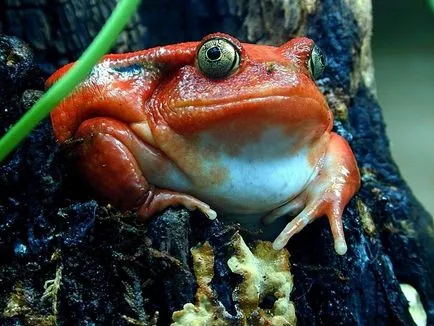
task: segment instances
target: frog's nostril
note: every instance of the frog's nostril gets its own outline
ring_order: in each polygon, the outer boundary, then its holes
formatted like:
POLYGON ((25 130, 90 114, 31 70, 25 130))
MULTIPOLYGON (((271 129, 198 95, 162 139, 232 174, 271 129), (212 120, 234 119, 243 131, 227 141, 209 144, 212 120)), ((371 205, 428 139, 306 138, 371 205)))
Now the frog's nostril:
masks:
POLYGON ((268 74, 270 74, 275 71, 276 67, 275 63, 271 62, 266 62, 268 63, 265 63, 266 70, 268 74))

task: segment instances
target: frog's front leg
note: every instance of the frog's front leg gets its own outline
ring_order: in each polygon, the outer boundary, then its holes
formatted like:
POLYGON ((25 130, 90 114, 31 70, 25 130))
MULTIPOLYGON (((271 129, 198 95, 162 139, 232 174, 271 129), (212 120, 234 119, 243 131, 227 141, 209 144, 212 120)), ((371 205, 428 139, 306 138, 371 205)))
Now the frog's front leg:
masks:
POLYGON ((305 226, 316 218, 326 214, 328 218, 334 240, 334 247, 336 252, 341 255, 346 254, 347 248, 343 229, 342 218, 343 210, 360 186, 360 176, 354 156, 347 142, 340 136, 335 133, 331 133, 331 136, 325 156, 321 164, 317 175, 303 192, 292 201, 270 213, 265 219, 269 221, 276 217, 287 213, 296 212, 296 216, 284 229, 275 240, 273 244, 273 248, 280 249, 284 247, 292 236, 302 230, 305 226))
POLYGON ((79 158, 78 163, 83 174, 100 193, 116 206, 126 209, 137 209, 138 217, 145 219, 171 206, 183 206, 190 210, 199 209, 210 219, 216 218, 216 213, 208 205, 193 197, 182 193, 159 188, 149 184, 142 170, 144 165, 148 162, 153 165, 152 169, 158 173, 159 168, 163 172, 168 163, 166 158, 151 146, 145 143, 134 134, 128 125, 110 118, 92 118, 82 123, 76 133, 76 138, 82 140, 77 149, 79 158))

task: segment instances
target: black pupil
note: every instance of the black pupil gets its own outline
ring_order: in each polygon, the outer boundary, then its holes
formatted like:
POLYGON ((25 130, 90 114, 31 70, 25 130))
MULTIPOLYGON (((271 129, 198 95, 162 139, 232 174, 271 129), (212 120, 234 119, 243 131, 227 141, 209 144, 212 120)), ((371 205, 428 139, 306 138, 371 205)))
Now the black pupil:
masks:
POLYGON ((221 55, 221 51, 220 50, 217 46, 214 46, 207 50, 207 57, 211 60, 215 60, 219 59, 221 55))

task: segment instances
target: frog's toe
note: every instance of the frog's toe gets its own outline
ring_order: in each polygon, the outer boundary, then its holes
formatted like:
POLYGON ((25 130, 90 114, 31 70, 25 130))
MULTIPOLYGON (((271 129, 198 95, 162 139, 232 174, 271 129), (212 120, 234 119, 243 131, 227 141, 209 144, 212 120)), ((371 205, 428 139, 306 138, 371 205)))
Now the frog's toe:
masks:
POLYGON ((195 200, 184 206, 188 209, 192 211, 197 209, 201 211, 208 219, 212 220, 216 219, 217 215, 217 213, 212 209, 211 209, 209 205, 196 199, 197 198, 191 198, 195 200))
POLYGON ((217 213, 213 210, 209 208, 206 210, 201 210, 208 218, 208 219, 212 220, 216 219, 217 215, 217 213))
POLYGON ((342 217, 344 206, 339 203, 333 205, 334 208, 326 212, 334 240, 334 248, 337 254, 344 255, 347 251, 347 246, 346 242, 343 228, 342 217))
POLYGON ((278 250, 279 250, 285 247, 288 242, 293 235, 301 231, 310 221, 307 215, 302 212, 296 217, 289 222, 284 229, 273 242, 273 249, 278 250))
POLYGON ((181 194, 179 195, 182 196, 182 205, 186 207, 188 210, 193 211, 197 209, 201 211, 208 219, 213 220, 217 217, 217 213, 212 209, 211 209, 209 205, 189 195, 181 194))
POLYGON ((341 255, 345 255, 347 251, 347 246, 346 242, 344 238, 339 238, 334 240, 334 248, 337 254, 341 255))

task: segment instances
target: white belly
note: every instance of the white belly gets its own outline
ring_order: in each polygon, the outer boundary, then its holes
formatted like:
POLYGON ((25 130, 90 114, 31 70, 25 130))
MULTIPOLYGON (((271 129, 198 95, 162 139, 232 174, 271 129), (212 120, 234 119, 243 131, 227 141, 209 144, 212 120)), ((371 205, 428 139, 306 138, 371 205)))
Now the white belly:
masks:
POLYGON ((207 203, 219 213, 234 214, 264 214, 278 207, 292 199, 304 189, 312 177, 315 167, 310 165, 308 159, 310 144, 296 150, 292 141, 279 127, 262 133, 260 139, 244 144, 235 153, 229 149, 228 145, 218 141, 209 134, 205 133, 200 135, 200 140, 196 139, 193 156, 190 149, 183 158, 176 158, 184 163, 192 156, 196 157, 192 162, 191 166, 184 164, 182 170, 175 168, 181 164, 173 165, 165 175, 152 176, 148 179, 158 186, 190 194, 207 203), (197 160, 201 161, 200 168, 194 164, 197 160))
MULTIPOLYGON (((196 196, 208 203, 218 211, 231 214, 264 214, 284 204, 300 193, 311 179, 314 169, 307 160, 307 150, 303 149, 291 155, 278 157, 271 157, 259 155, 256 146, 244 150, 240 156, 234 157, 223 154, 219 157, 220 166, 229 172, 223 182, 214 185, 212 184, 196 190, 192 189, 196 196), (258 160, 258 156, 262 156, 264 158, 258 160)), ((214 168, 212 163, 210 169, 214 168)))

